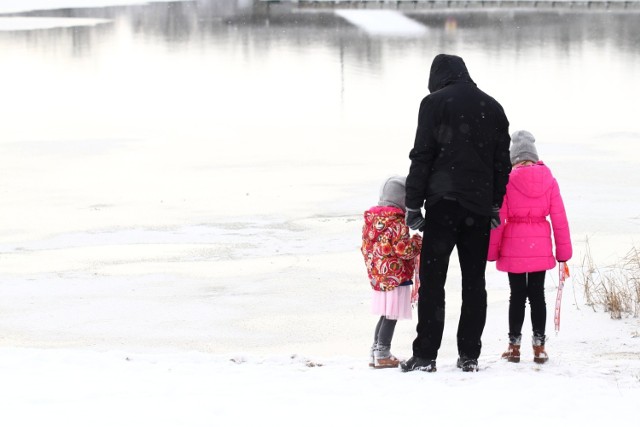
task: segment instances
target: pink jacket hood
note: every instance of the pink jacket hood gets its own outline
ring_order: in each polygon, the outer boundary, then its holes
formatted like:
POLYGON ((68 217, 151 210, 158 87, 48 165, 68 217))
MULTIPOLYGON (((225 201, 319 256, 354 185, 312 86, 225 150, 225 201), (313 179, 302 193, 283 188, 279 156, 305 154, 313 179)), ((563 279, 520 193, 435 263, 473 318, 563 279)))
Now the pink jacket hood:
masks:
POLYGON ((509 182, 515 190, 529 197, 539 197, 549 191, 555 180, 548 167, 547 168, 541 160, 539 162, 531 166, 517 166, 513 168, 509 178, 509 182), (545 167, 531 167, 533 166, 543 166, 545 167))

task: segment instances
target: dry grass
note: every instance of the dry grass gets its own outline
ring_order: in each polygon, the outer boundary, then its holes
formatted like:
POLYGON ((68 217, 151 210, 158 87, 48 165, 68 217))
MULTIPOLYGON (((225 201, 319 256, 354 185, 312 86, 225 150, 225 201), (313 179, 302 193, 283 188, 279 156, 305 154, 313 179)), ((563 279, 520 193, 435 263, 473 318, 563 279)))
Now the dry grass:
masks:
POLYGON ((610 266, 597 267, 593 261, 588 240, 585 255, 583 259, 581 270, 575 280, 584 286, 585 302, 595 310, 602 307, 614 319, 620 319, 624 316, 638 317, 640 313, 640 254, 634 246, 621 260, 610 266))

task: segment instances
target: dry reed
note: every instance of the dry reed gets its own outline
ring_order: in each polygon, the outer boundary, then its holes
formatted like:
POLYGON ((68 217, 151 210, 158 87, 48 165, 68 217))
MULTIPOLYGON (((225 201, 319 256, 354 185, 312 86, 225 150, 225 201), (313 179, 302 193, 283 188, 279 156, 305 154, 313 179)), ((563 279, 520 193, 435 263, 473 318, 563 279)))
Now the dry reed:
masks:
POLYGON ((584 289, 585 302, 595 310, 600 307, 610 314, 612 319, 620 319, 624 316, 638 317, 640 313, 640 252, 634 247, 621 259, 613 265, 602 267, 595 266, 588 241, 586 241, 586 250, 582 263, 581 270, 576 278, 578 284, 582 285, 584 289))

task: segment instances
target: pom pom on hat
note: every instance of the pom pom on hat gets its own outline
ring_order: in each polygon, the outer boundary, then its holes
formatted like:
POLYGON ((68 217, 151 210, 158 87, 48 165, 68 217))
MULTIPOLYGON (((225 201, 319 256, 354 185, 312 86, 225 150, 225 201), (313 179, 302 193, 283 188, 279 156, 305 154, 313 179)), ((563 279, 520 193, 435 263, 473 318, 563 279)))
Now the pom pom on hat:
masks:
POLYGON ((535 137, 529 132, 525 130, 521 130, 513 133, 511 137, 512 143, 510 150, 510 158, 513 165, 526 161, 538 162, 539 160, 538 154, 535 145, 535 137))

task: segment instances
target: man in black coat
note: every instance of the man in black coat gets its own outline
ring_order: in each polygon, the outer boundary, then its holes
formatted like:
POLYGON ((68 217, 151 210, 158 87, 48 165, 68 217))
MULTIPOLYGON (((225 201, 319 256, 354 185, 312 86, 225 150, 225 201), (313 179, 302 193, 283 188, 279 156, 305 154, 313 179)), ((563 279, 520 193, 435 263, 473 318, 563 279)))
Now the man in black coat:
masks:
POLYGON ((400 365, 403 371, 419 370, 432 372, 436 371, 436 360, 443 334, 445 314, 445 284, 449 261, 453 248, 457 248, 462 277, 462 305, 457 334, 458 358, 457 366, 464 371, 477 371, 481 345, 481 338, 486 319, 487 298, 485 276, 490 230, 500 224, 498 212, 503 200, 510 171, 508 121, 500 104, 477 87, 470 77, 464 61, 458 56, 439 54, 434 59, 430 70, 429 93, 421 102, 414 148, 410 152, 411 167, 406 182, 407 225, 414 230, 424 230, 420 269, 421 287, 419 291, 417 337, 413 344, 413 357, 400 365), (425 218, 420 210, 424 206, 425 218))

